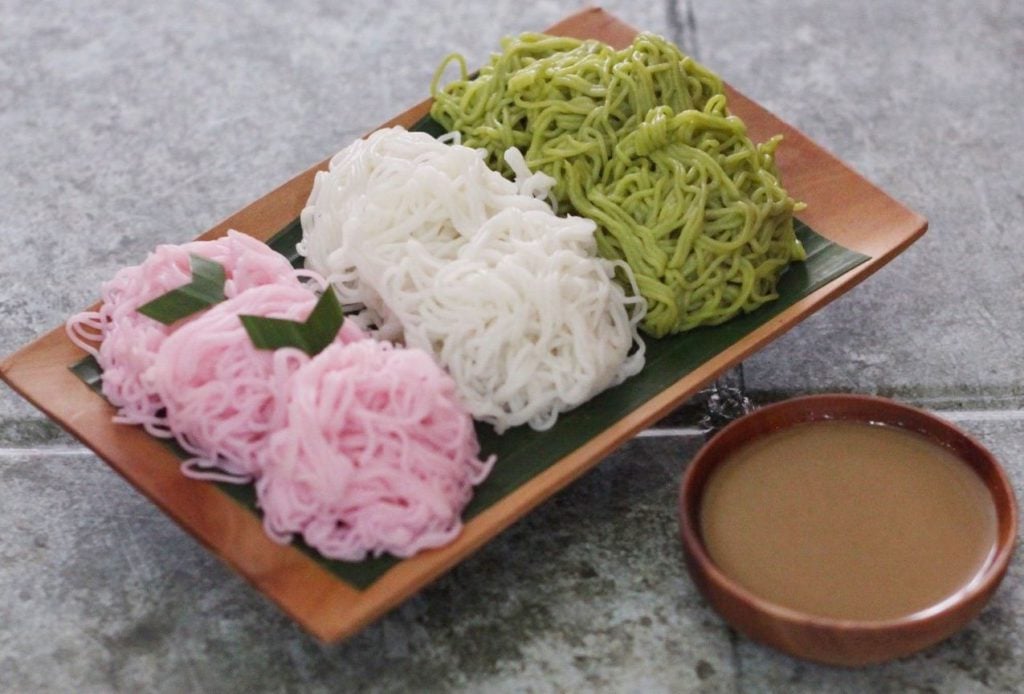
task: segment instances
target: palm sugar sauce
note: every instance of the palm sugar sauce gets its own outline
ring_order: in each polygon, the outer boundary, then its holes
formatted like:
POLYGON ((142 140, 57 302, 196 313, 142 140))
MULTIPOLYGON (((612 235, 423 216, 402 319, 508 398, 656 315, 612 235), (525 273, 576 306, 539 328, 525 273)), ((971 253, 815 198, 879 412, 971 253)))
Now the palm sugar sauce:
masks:
POLYGON ((997 528, 995 503, 981 478, 962 459, 922 435, 895 427, 847 421, 821 421, 799 424, 764 436, 734 453, 714 470, 703 492, 700 513, 701 534, 710 557, 723 572, 759 598, 811 615, 842 620, 871 621, 896 619, 932 608, 967 587, 979 575, 995 548, 997 528))

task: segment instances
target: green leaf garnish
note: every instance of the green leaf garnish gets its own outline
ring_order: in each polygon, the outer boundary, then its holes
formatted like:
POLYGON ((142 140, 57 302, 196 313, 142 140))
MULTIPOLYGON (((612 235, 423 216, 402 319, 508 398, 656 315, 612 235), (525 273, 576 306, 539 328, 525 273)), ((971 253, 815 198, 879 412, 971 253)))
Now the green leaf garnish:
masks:
POLYGON ((344 321, 343 309, 333 289, 329 286, 318 301, 305 322, 251 315, 240 315, 239 317, 255 348, 271 350, 286 347, 295 347, 314 357, 334 340, 344 321))
POLYGON ((138 312, 162 323, 168 325, 225 300, 224 287, 226 277, 224 269, 219 263, 190 253, 191 282, 168 292, 139 307, 138 312))

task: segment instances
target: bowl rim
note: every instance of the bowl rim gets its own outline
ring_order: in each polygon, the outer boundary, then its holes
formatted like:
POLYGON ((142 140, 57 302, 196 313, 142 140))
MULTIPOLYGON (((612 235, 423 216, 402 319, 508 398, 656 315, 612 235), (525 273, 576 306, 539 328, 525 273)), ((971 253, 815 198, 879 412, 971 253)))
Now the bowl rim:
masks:
MULTIPOLYGON (((1006 574, 1018 537, 1018 506, 1009 477, 994 455, 974 437, 947 420, 926 410, 880 396, 844 393, 822 393, 795 397, 765 405, 733 421, 714 434, 700 449, 690 462, 682 479, 678 503, 678 510, 683 549, 704 577, 732 599, 772 618, 796 625, 813 626, 817 628, 867 633, 886 632, 908 628, 937 619, 979 599, 995 589, 1006 574), (922 418, 953 435, 979 454, 1008 503, 999 504, 992 482, 982 480, 993 497, 997 526, 995 547, 983 567, 970 582, 940 602, 906 616, 882 620, 842 619, 812 614, 778 604, 751 592, 718 567, 707 552, 700 533, 697 513, 707 480, 713 470, 725 458, 714 456, 728 431, 748 426, 751 420, 770 416, 783 411, 803 408, 816 415, 794 420, 771 430, 780 431, 795 425, 820 421, 853 421, 894 426, 924 435, 938 445, 949 448, 927 432, 907 426, 889 415, 900 412, 922 418), (851 417, 828 416, 837 409, 826 404, 837 400, 850 404, 857 402, 879 407, 879 419, 868 420, 851 417), (698 474, 710 465, 699 491, 691 491, 698 474), (689 509, 687 495, 695 495, 696 509, 689 509), (1004 515, 1008 523, 1008 532, 1002 531, 1004 515)), ((951 451, 980 476, 981 472, 957 451, 951 451)))

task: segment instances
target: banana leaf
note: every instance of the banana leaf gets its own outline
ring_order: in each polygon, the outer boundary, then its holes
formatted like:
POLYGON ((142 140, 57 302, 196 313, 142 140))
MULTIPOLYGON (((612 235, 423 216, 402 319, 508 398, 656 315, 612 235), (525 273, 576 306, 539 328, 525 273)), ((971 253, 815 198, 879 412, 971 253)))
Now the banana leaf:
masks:
MULTIPOLYGON (((796 232, 807 253, 806 262, 792 264, 781 278, 778 289, 779 298, 755 311, 735 318, 719 326, 700 328, 678 335, 655 339, 645 337, 647 348, 646 365, 642 371, 622 384, 606 391, 574 410, 561 415, 553 428, 545 432, 537 432, 525 426, 516 427, 498 436, 489 425, 476 424, 483 456, 496 455, 498 460, 490 476, 477 488, 462 518, 468 520, 485 510, 686 375, 807 295, 866 261, 868 257, 845 248, 823 237, 797 219, 796 232)), ((357 589, 365 589, 398 563, 400 559, 386 556, 355 563, 325 559, 299 541, 298 545, 339 578, 357 589)), ((267 243, 298 267, 302 262, 294 247, 301 237, 301 226, 296 218, 267 243)), ((253 485, 220 484, 219 488, 255 514, 259 514, 253 485)), ((72 367, 77 376, 99 392, 102 374, 95 360, 89 357, 72 367)), ((412 128, 437 135, 444 131, 427 116, 412 128)), ((184 459, 189 456, 173 443, 167 443, 178 457, 184 459)))

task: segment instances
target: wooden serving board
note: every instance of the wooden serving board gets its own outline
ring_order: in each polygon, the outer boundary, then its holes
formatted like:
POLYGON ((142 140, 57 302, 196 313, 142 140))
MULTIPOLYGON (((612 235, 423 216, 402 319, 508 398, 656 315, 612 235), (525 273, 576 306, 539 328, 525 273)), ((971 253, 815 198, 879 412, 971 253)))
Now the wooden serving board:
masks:
MULTIPOLYGON (((322 641, 334 641, 351 636, 466 558, 495 536, 594 465, 621 444, 677 406, 717 376, 871 275, 925 232, 927 221, 889 197, 813 142, 741 94, 727 87, 730 111, 744 119, 755 142, 781 132, 785 139, 777 158, 783 182, 792 196, 809 204, 801 219, 825 238, 868 257, 865 262, 805 296, 516 489, 468 521, 463 532, 453 543, 400 562, 364 590, 358 590, 298 548, 276 545, 265 536, 258 516, 213 484, 195 481, 180 475, 176 459, 165 444, 147 435, 141 428, 115 425, 110 421, 114 410, 69 369, 84 357, 59 327, 0 363, 0 374, 12 387, 80 440, 202 543, 322 641)), ((233 227, 265 240, 295 220, 307 199, 316 171, 327 168, 326 159, 202 234, 203 239, 221 236, 233 227)), ((547 33, 601 40, 618 48, 630 43, 637 31, 600 9, 586 9, 548 28, 547 33)), ((411 126, 428 113, 430 101, 425 101, 385 124, 411 126)))

